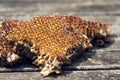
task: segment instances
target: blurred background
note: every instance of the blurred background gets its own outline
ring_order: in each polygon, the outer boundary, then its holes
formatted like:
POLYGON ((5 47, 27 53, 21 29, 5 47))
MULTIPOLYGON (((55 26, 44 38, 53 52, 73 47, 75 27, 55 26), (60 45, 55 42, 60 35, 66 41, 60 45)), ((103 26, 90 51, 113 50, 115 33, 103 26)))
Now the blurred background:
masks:
POLYGON ((103 21, 109 22, 115 24, 120 24, 120 22, 118 20, 120 17, 120 0, 0 0, 0 20, 3 20, 5 18, 13 18, 26 19, 30 18, 34 16, 46 15, 50 15, 54 13, 66 14, 70 14, 80 16, 87 19, 93 19, 103 21))

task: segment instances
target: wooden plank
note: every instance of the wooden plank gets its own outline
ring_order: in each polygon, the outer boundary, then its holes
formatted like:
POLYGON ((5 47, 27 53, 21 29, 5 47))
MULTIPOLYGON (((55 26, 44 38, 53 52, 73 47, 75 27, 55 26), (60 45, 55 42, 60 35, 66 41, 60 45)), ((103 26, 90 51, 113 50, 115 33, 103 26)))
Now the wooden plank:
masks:
POLYGON ((32 12, 33 14, 37 12, 43 13, 41 12, 45 11, 44 12, 46 11, 46 14, 51 12, 55 13, 53 12, 66 13, 73 13, 71 12, 78 13, 83 13, 87 12, 85 13, 90 12, 88 13, 92 12, 92 13, 96 12, 98 15, 104 12, 107 12, 105 13, 111 16, 109 13, 115 13, 111 15, 115 15, 113 16, 118 15, 119 15, 120 9, 120 5, 118 4, 111 4, 107 5, 109 4, 103 5, 104 4, 100 5, 95 4, 93 5, 89 5, 73 4, 68 4, 70 5, 66 4, 61 4, 63 5, 59 4, 47 4, 35 3, 37 4, 32 3, 32 7, 31 4, 28 3, 24 4, 24 1, 22 5, 16 2, 16 6, 14 3, 6 4, 0 4, 0 9, 1 7, 0 12, 4 13, 5 12, 7 13, 5 14, 15 13, 13 12, 17 13, 21 12, 30 13, 32 12))
POLYGON ((66 0, 68 1, 64 0, 61 1, 57 0, 53 1, 53 0, 46 1, 42 0, 34 0, 36 1, 30 0, 24 0, 26 1, 22 0, 1 0, 0 5, 0 11, 3 16, 6 14, 6 15, 13 14, 13 15, 17 14, 21 14, 21 15, 25 14, 28 15, 28 13, 31 14, 40 14, 38 15, 43 14, 41 15, 50 14, 56 12, 62 13, 66 14, 67 13, 77 14, 88 15, 91 13, 93 13, 96 15, 104 15, 101 13, 106 12, 107 15, 112 16, 120 15, 119 12, 120 14, 120 1, 118 0, 114 0, 114 2, 108 1, 110 0, 100 1, 95 0, 93 1, 91 0, 87 2, 84 0, 74 0, 76 1, 70 0, 66 0), (47 3, 45 4, 41 3, 43 2, 47 3), (111 14, 107 13, 109 12, 113 13, 111 14), (108 4, 110 2, 113 4, 108 4), (102 4, 97 4, 97 3, 101 3, 102 4), (85 14, 87 13, 89 12, 89 14, 85 14), (94 13, 95 11, 97 13, 94 13), (52 4, 49 3, 51 2, 52 4), (116 2, 115 4, 113 3, 116 2), (5 14, 3 14, 4 12, 5 14), (71 3, 68 3, 69 2, 71 3), (85 3, 87 4, 84 4, 85 3))
POLYGON ((66 4, 75 3, 79 3, 88 5, 92 4, 90 5, 97 4, 113 4, 120 3, 120 1, 118 0, 110 1, 112 0, 88 0, 90 1, 84 0, 73 0, 75 1, 71 0, 0 0, 2 2, 7 2, 5 3, 10 2, 15 2, 13 3, 20 2, 18 3, 22 2, 35 3, 49 4, 54 4, 52 3, 57 4, 57 3, 61 4, 68 3, 66 4))
POLYGON ((65 71, 63 74, 59 75, 55 75, 57 76, 53 75, 49 76, 50 77, 45 77, 41 76, 39 72, 28 72, 30 73, 26 72, 22 73, 17 72, 13 73, 1 73, 0 76, 0 80, 80 80, 78 79, 83 80, 99 80, 97 79, 102 80, 119 80, 120 78, 120 70, 108 70, 104 71, 88 71, 82 72, 84 71, 76 71, 78 72, 74 71, 70 72, 72 71, 65 71))
POLYGON ((70 14, 80 16, 86 19, 90 19, 104 21, 114 24, 119 24, 120 26, 120 19, 119 21, 120 15, 120 5, 118 4, 108 4, 106 5, 102 4, 96 5, 98 4, 90 5, 82 5, 78 3, 79 4, 72 4, 72 3, 68 5, 69 4, 48 4, 36 3, 32 3, 32 5, 26 2, 24 5, 24 1, 20 3, 18 2, 15 4, 14 2, 3 4, 1 2, 0 7, 0 21, 1 21, 5 18, 15 18, 24 19, 28 19, 34 16, 47 15, 53 14, 53 13, 57 12, 63 14, 70 14))

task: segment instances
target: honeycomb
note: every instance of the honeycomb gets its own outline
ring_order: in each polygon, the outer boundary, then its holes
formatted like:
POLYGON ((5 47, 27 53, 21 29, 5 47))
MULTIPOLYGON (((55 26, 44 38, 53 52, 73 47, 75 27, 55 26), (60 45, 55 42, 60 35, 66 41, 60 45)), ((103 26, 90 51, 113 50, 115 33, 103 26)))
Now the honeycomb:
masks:
POLYGON ((7 65, 11 66, 15 64, 16 64, 19 59, 19 56, 18 55, 14 53, 13 49, 12 48, 11 49, 12 45, 9 45, 9 41, 2 35, 0 37, 0 66, 9 66, 7 65))
MULTIPOLYGON (((3 37, 6 39, 1 41, 4 43, 8 43, 5 45, 12 45, 9 43, 13 42, 12 47, 8 48, 12 51, 9 51, 20 57, 23 57, 19 55, 21 55, 28 56, 26 57, 30 58, 33 64, 40 67, 41 71, 41 75, 42 74, 45 76, 49 75, 51 73, 60 73, 61 66, 64 64, 67 64, 71 62, 71 60, 74 56, 79 54, 83 52, 86 48, 90 48, 91 46, 90 40, 91 41, 96 36, 100 36, 100 35, 104 36, 104 37, 108 35, 110 31, 109 28, 112 25, 107 24, 103 24, 99 22, 91 21, 87 21, 78 17, 74 16, 64 15, 54 15, 50 16, 41 16, 33 18, 29 20, 24 21, 12 19, 6 20, 3 22, 1 27, 2 31, 1 35, 2 39, 3 37)), ((17 57, 13 60, 10 60, 12 63, 15 59, 15 62, 18 58, 17 57)), ((8 51, 7 49, 5 53, 9 52, 8 51)), ((2 51, 1 54, 3 53, 2 51)))
POLYGON ((75 31, 77 32, 85 35, 91 39, 92 39, 96 36, 106 36, 110 34, 112 25, 107 23, 103 23, 98 21, 95 21, 85 20, 79 17, 70 15, 61 15, 57 13, 50 16, 54 17, 58 17, 56 18, 61 19, 68 22, 75 31))

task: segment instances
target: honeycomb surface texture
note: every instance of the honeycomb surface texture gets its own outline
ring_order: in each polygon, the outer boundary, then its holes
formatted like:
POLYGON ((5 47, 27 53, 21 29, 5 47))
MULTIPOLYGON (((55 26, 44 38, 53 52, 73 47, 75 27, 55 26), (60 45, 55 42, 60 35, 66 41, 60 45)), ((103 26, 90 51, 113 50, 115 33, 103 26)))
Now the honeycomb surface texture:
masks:
MULTIPOLYGON (((61 66, 64 64, 69 63, 70 63, 71 59, 73 56, 78 54, 78 50, 83 51, 87 48, 89 48, 91 47, 91 43, 90 42, 94 37, 95 36, 100 36, 98 35, 106 36, 108 35, 110 31, 109 28, 111 25, 107 24, 103 24, 99 22, 91 21, 87 21, 78 17, 74 16, 65 15, 63 16, 58 15, 54 15, 50 16, 42 16, 36 17, 26 21, 16 20, 6 20, 2 23, 1 28, 2 30, 1 37, 6 39, 2 41, 1 40, 2 44, 1 45, 8 42, 9 43, 4 45, 10 45, 9 41, 10 42, 14 42, 14 44, 8 49, 12 49, 11 54, 15 53, 14 57, 17 57, 11 61, 18 60, 17 52, 15 52, 18 45, 22 45, 25 46, 31 50, 27 54, 31 55, 31 53, 36 55, 31 57, 30 57, 32 61, 33 64, 40 67, 41 71, 41 75, 42 74, 45 76, 50 74, 51 73, 60 73, 61 66), (27 42, 31 44, 32 45, 27 44, 27 42)), ((1 54, 3 53, 2 50, 4 49, 1 49, 1 54)), ((7 53, 7 49, 6 52, 4 53, 7 53)))

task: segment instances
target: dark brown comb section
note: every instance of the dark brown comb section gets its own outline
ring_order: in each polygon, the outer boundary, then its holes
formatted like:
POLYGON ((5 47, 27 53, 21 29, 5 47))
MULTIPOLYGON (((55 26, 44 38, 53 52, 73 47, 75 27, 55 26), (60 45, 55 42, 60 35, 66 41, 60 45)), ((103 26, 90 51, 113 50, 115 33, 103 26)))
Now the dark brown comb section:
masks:
POLYGON ((2 30, 6 31, 4 32, 6 33, 11 32, 13 28, 17 26, 17 24, 18 26, 21 21, 20 20, 12 19, 5 19, 2 23, 2 30))
POLYGON ((59 19, 63 19, 63 20, 68 22, 71 26, 71 28, 72 26, 74 30, 82 34, 84 34, 88 36, 90 38, 94 38, 96 36, 101 36, 99 35, 106 36, 109 34, 110 34, 112 25, 107 23, 100 22, 96 21, 85 20, 79 17, 70 15, 62 15, 58 14, 54 14, 51 16, 56 17, 59 19))

